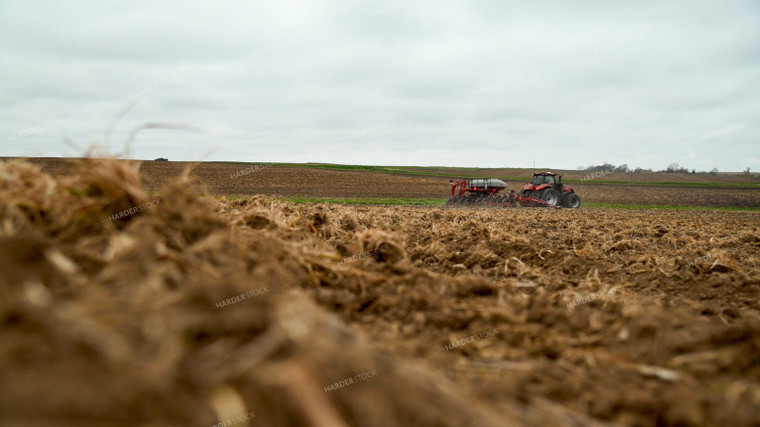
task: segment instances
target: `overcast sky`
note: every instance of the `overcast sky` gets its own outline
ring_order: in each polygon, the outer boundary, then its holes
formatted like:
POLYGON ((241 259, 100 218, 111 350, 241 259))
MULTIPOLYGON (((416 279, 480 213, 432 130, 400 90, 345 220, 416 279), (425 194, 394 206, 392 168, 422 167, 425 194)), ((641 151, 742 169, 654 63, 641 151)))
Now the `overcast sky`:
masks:
POLYGON ((663 170, 671 161, 698 170, 740 171, 748 167, 760 172, 760 1, 736 1, 441 1, 206 1, 0 1, 0 100, 0 156, 80 156, 86 147, 102 142, 111 122, 124 110, 112 133, 110 151, 121 155, 128 133, 138 125, 153 122, 184 125, 193 129, 146 129, 139 132, 127 157, 143 159, 314 162, 374 165, 419 165, 572 168, 605 162, 663 170), (82 150, 63 142, 71 138, 82 150))

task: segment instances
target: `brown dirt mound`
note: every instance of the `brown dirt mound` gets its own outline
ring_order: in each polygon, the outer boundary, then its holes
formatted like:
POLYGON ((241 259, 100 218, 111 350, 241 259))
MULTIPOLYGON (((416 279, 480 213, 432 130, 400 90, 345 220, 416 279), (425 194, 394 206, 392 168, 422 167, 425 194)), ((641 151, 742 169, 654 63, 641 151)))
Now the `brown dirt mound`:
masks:
POLYGON ((209 425, 234 419, 240 425, 605 425, 755 425, 760 422, 760 271, 759 214, 597 210, 587 211, 389 208, 289 204, 258 196, 245 200, 199 198, 188 170, 154 197, 145 192, 136 164, 106 160, 81 161, 71 175, 51 177, 25 162, 0 163, 0 364, 0 425, 209 425))

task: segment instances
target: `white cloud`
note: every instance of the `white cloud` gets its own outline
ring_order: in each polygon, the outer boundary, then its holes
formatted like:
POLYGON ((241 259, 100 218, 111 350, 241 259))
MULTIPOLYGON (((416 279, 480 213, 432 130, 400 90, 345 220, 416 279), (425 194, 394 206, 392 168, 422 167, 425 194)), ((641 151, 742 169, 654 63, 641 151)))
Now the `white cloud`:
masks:
POLYGON ((204 134, 162 130, 143 130, 133 148, 133 157, 196 160, 216 148, 210 159, 263 161, 482 166, 533 166, 564 168, 607 162, 659 169, 674 161, 695 169, 760 170, 757 154, 760 64, 760 6, 755 2, 642 2, 631 5, 557 1, 529 2, 380 1, 361 3, 334 0, 315 2, 136 2, 124 3, 4 1, 0 9, 0 99, 5 107, 0 122, 0 155, 77 155, 61 141, 64 134, 85 145, 100 140, 112 117, 133 99, 139 102, 115 128, 114 142, 122 141, 132 127, 144 122, 183 123, 206 130, 204 134))

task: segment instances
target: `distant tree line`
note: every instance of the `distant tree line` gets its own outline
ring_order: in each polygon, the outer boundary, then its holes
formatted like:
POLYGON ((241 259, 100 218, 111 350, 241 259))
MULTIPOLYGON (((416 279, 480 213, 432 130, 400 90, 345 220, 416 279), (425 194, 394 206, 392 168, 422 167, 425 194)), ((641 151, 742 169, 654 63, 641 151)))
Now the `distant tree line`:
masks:
POLYGON ((607 171, 611 172, 628 173, 653 172, 653 169, 643 169, 639 167, 632 169, 626 164, 622 164, 618 166, 610 163, 605 162, 601 165, 593 165, 586 167, 582 166, 578 167, 578 170, 583 170, 591 172, 602 172, 607 171))
MULTIPOLYGON (((583 170, 591 172, 604 172, 629 173, 656 172, 651 169, 645 169, 638 167, 632 169, 626 164, 622 164, 618 166, 607 162, 600 165, 593 165, 585 167, 580 165, 577 170, 583 170)), ((694 169, 689 170, 688 168, 682 167, 677 163, 670 163, 666 169, 657 171, 666 173, 693 174, 699 173, 700 174, 706 174, 709 172, 703 171, 698 172, 694 169)), ((709 173, 712 175, 718 175, 718 168, 713 168, 709 173)), ((746 174, 749 171, 745 171, 746 174)))

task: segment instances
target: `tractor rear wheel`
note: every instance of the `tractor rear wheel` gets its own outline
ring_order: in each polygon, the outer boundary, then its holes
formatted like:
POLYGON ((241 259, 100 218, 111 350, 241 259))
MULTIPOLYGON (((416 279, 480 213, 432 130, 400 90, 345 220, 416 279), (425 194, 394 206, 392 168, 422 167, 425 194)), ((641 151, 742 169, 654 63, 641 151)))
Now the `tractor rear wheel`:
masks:
POLYGON ((564 206, 568 208, 576 208, 580 207, 581 202, 580 198, 577 194, 573 193, 569 193, 563 197, 563 206, 564 206))
POLYGON ((547 188, 540 192, 540 199, 544 201, 553 205, 559 205, 559 193, 555 190, 547 188))

